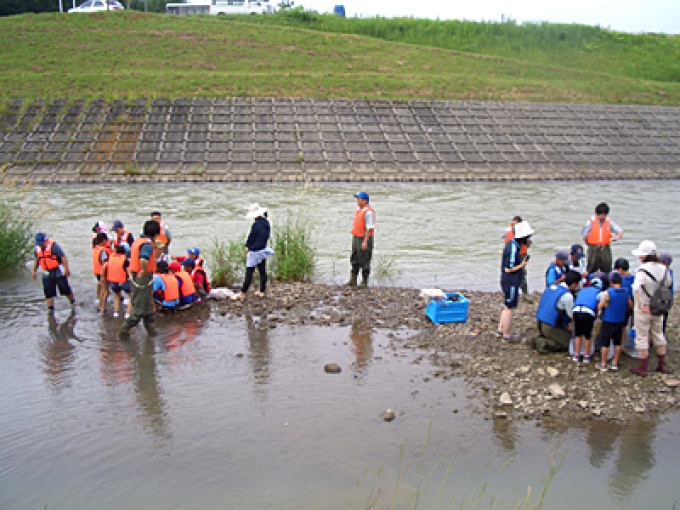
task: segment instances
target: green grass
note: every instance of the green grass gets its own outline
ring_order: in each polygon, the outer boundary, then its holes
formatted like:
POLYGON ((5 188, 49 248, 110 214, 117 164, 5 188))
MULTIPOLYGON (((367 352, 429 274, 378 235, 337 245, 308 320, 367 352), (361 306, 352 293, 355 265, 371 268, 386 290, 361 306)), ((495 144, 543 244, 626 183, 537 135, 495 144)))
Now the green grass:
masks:
POLYGON ((245 249, 242 242, 219 240, 214 240, 212 245, 208 248, 208 264, 210 271, 211 284, 213 288, 230 286, 243 280, 245 276, 245 249))
POLYGON ((237 17, 178 17, 129 11, 124 13, 105 13, 83 16, 51 14, 13 16, 0 19, 3 71, 0 75, 0 96, 7 98, 37 98, 122 99, 168 97, 299 97, 408 100, 416 99, 528 101, 547 102, 680 105, 678 37, 627 35, 586 27, 447 22, 421 20, 345 19, 317 15, 312 21, 290 21, 290 15, 237 17), (332 32, 367 32, 367 36, 332 32))
POLYGON ((316 265, 316 253, 312 243, 312 232, 308 217, 299 211, 294 213, 288 213, 282 225, 275 225, 272 229, 272 248, 274 253, 272 269, 275 280, 283 282, 300 281, 311 281, 316 265))
POLYGON ((22 190, 10 186, 6 186, 0 189, 0 275, 6 275, 23 266, 30 257, 33 250, 33 235, 35 212, 30 210, 22 201, 22 190))

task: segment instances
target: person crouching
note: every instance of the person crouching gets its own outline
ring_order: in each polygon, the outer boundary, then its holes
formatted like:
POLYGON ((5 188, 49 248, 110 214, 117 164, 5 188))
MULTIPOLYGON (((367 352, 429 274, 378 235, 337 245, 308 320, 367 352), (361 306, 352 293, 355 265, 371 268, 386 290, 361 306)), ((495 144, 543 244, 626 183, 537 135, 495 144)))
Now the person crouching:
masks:
POLYGON ((177 279, 179 280, 180 289, 180 305, 188 305, 197 302, 199 299, 191 275, 187 272, 182 270, 183 266, 177 261, 174 261, 169 264, 169 268, 177 279))
POLYGON ((571 335, 571 325, 573 313, 574 298, 573 293, 577 289, 582 276, 573 271, 568 271, 562 283, 548 286, 543 293, 536 314, 538 325, 539 336, 535 341, 535 349, 542 354, 553 352, 564 352, 568 351, 571 335))
POLYGON ((173 309, 180 304, 180 293, 179 282, 173 273, 171 273, 167 262, 160 260, 157 264, 156 273, 153 278, 153 293, 154 301, 156 305, 166 309, 173 309))

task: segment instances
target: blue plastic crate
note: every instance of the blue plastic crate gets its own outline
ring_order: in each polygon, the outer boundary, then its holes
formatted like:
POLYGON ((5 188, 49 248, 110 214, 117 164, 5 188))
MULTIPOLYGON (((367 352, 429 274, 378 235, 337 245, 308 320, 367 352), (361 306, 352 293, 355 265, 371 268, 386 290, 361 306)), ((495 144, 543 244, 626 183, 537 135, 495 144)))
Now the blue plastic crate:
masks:
POLYGON ((468 314, 469 300, 459 293, 446 293, 446 299, 432 299, 426 307, 426 314, 435 324, 446 323, 459 323, 467 321, 468 314), (457 300, 451 300, 454 296, 457 300))

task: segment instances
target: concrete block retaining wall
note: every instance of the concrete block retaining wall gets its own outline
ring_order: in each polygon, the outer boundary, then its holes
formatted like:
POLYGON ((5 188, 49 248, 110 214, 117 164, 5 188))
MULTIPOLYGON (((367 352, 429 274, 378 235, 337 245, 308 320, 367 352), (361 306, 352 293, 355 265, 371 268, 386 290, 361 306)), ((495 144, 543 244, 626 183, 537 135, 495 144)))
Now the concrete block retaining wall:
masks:
POLYGON ((661 107, 438 101, 359 101, 302 99, 198 98, 169 100, 99 101, 58 100, 53 102, 12 100, 0 113, 0 167, 4 181, 47 183, 94 182, 266 181, 279 182, 320 181, 490 181, 514 180, 680 178, 680 108, 661 107))

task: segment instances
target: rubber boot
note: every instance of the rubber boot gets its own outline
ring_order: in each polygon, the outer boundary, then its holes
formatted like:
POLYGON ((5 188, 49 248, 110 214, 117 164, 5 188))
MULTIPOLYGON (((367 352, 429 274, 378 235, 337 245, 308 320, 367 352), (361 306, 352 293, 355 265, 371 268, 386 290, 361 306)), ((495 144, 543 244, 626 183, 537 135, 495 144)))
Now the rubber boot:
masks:
POLYGON ((658 365, 657 363, 656 371, 661 373, 666 374, 670 373, 665 363, 665 355, 658 355, 658 365))
POLYGON ((350 277, 350 278, 346 285, 352 287, 356 287, 357 285, 358 272, 352 271, 350 277))
POLYGON ((148 335, 151 336, 155 336, 159 333, 155 327, 152 322, 145 322, 144 325, 148 335))
POLYGON ((129 339, 129 334, 130 330, 132 327, 132 325, 126 321, 125 321, 118 334, 119 340, 124 341, 129 339))
POLYGON ((360 285, 361 288, 367 288, 368 286, 369 274, 371 273, 368 271, 362 271, 362 281, 360 285))
POLYGON ((639 360, 639 364, 637 368, 631 368, 630 371, 632 373, 639 376, 644 377, 648 375, 648 366, 649 360, 648 358, 646 359, 641 359, 639 360))

